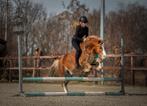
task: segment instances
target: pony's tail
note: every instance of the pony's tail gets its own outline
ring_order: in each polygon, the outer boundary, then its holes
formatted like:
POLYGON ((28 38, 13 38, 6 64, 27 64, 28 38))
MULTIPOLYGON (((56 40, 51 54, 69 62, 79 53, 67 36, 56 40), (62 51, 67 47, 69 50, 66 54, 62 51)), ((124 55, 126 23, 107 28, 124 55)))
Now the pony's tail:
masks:
POLYGON ((51 77, 56 76, 56 72, 58 71, 59 63, 59 59, 55 59, 57 60, 54 60, 53 64, 49 67, 49 71, 48 76, 51 77))

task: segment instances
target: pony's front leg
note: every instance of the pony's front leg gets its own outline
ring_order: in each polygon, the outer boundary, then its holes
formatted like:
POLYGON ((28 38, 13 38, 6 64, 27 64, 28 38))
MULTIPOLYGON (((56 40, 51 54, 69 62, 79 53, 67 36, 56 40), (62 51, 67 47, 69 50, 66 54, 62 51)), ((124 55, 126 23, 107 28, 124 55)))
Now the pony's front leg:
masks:
POLYGON ((101 70, 103 66, 103 65, 100 61, 98 65, 96 68, 96 70, 101 70))

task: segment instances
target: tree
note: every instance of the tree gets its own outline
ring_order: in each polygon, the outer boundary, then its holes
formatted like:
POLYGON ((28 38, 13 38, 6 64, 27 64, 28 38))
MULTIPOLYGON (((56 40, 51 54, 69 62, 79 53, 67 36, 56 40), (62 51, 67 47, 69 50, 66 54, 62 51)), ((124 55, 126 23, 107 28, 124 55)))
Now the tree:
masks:
POLYGON ((33 3, 29 0, 14 0, 14 3, 17 5, 15 6, 21 8, 23 13, 22 12, 23 16, 24 28, 25 32, 24 30, 24 35, 22 39, 23 40, 22 42, 24 47, 23 50, 24 54, 26 55, 28 54, 31 47, 29 46, 32 46, 33 37, 31 34, 32 30, 32 27, 34 23, 40 20, 44 20, 46 18, 46 14, 44 9, 42 5, 41 4, 33 3))
POLYGON ((99 35, 100 31, 99 28, 100 30, 100 11, 98 10, 93 10, 93 11, 91 14, 90 12, 88 16, 89 22, 88 21, 89 29, 89 33, 90 35, 93 34, 99 35))
POLYGON ((112 50, 112 47, 116 45, 120 44, 120 33, 122 33, 125 37, 125 48, 126 52, 130 52, 134 51, 134 53, 137 49, 141 49, 143 51, 147 50, 145 41, 147 41, 144 39, 147 39, 147 32, 146 34, 147 26, 146 27, 147 22, 144 20, 147 20, 147 8, 136 3, 132 4, 129 4, 127 7, 116 12, 111 12, 107 15, 106 22, 106 36, 107 42, 109 46, 110 50, 112 50), (110 46, 111 43, 111 48, 110 46))

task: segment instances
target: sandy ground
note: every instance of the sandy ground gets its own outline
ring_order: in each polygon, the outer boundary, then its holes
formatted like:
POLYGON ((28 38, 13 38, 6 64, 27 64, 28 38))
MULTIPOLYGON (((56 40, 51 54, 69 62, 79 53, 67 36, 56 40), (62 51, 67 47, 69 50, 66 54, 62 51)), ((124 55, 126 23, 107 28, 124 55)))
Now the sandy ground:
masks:
MULTIPOLYGON (((18 84, 16 83, 0 83, 0 106, 147 106, 147 95, 135 95, 129 96, 131 95, 119 96, 58 96, 38 97, 23 97, 17 96, 18 92, 18 84)), ((102 86, 86 83, 73 83, 69 85, 69 89, 73 91, 118 91, 120 87, 116 86, 102 86)), ((24 91, 62 91, 60 84, 51 84, 45 83, 41 84, 35 83, 25 83, 24 86, 24 91)), ((142 94, 147 93, 147 87, 131 87, 127 86, 126 88, 126 92, 136 94, 134 93, 138 93, 142 94)))

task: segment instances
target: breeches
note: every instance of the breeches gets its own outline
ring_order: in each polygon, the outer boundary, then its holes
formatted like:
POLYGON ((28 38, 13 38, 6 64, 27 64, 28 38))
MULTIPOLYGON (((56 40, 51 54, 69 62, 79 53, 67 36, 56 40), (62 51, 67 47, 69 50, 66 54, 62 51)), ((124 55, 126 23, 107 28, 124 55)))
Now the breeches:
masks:
POLYGON ((82 51, 80 47, 80 44, 81 42, 77 40, 73 39, 72 40, 72 44, 76 51, 76 57, 75 55, 76 58, 76 62, 78 66, 79 64, 79 59, 81 55, 82 51))

